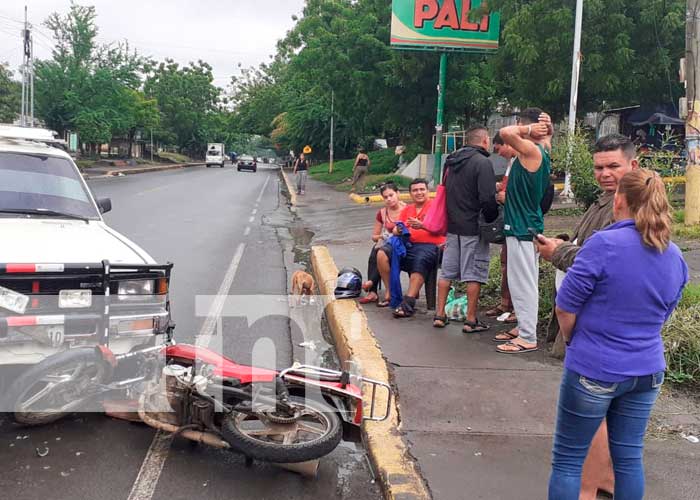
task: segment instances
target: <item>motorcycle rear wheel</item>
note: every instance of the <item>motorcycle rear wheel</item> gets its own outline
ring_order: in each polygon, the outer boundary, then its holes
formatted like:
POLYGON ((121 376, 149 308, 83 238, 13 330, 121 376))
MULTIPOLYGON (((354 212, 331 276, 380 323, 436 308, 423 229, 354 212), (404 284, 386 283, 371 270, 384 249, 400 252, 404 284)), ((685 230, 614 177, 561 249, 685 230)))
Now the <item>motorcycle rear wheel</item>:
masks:
POLYGON ((336 412, 326 404, 312 399, 290 396, 290 402, 300 411, 294 422, 284 423, 284 419, 271 420, 262 412, 251 415, 234 412, 224 420, 222 427, 223 437, 234 449, 254 459, 276 463, 296 463, 318 459, 332 452, 340 442, 342 435, 342 425, 336 412))
POLYGON ((23 373, 11 386, 5 400, 7 404, 11 405, 13 418, 17 423, 27 426, 44 425, 58 420, 80 408, 95 394, 92 390, 98 385, 104 383, 110 375, 109 366, 91 349, 78 349, 71 351, 67 351, 51 357, 23 373))

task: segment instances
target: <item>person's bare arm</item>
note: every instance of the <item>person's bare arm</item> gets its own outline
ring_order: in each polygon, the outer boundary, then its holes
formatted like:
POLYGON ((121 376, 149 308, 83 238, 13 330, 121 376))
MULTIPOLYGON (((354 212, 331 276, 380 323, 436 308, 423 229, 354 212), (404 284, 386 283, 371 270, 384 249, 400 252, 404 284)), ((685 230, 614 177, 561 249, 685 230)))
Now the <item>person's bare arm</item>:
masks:
POLYGON ((560 330, 564 339, 567 344, 571 341, 573 330, 576 323, 577 315, 566 311, 565 311, 557 306, 556 309, 556 313, 559 324, 560 330))
POLYGON ((372 241, 377 242, 381 239, 382 229, 383 224, 375 219, 375 222, 372 235, 372 241))
POLYGON ((542 153, 535 143, 525 138, 529 137, 535 140, 543 139, 548 134, 549 130, 548 126, 543 122, 524 126, 518 125, 509 126, 501 129, 500 134, 504 142, 514 148, 518 154, 519 159, 524 168, 531 172, 536 172, 539 168, 542 162, 542 153))

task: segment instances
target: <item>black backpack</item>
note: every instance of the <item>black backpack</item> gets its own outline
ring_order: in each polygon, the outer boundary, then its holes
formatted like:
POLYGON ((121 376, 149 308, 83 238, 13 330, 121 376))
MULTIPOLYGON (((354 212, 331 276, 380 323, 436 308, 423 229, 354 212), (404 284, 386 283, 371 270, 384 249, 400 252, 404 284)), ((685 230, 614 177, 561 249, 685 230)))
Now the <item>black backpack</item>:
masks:
POLYGON ((551 208, 554 200, 555 192, 553 183, 549 180, 548 186, 546 189, 542 199, 540 205, 543 215, 547 214, 551 208))

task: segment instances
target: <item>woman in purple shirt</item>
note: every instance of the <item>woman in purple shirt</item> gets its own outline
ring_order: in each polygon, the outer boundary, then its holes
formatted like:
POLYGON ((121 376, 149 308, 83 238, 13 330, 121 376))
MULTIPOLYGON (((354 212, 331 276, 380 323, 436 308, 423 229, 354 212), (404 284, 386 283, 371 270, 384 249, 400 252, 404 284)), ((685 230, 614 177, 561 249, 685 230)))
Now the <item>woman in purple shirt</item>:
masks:
POLYGON ((607 418, 611 454, 615 473, 615 500, 641 500, 644 494, 643 443, 648 419, 664 379, 665 363, 661 329, 679 301, 688 278, 688 271, 679 248, 670 241, 671 229, 670 209, 662 179, 656 173, 641 169, 626 174, 620 182, 614 201, 615 223, 588 239, 578 254, 557 295, 557 314, 568 348, 560 391, 549 492, 549 500, 578 500, 582 467, 592 439, 602 420, 607 418))

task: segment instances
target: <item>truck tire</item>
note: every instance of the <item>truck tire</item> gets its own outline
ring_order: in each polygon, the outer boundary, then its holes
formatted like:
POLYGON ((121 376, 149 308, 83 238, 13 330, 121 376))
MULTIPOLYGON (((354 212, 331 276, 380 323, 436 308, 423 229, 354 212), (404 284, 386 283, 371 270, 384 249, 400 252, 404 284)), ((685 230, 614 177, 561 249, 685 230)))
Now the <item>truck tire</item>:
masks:
POLYGON ((93 348, 66 351, 50 357, 25 372, 17 378, 8 391, 4 404, 11 409, 14 421, 25 426, 34 426, 47 424, 58 420, 80 408, 84 403, 94 396, 97 385, 105 383, 111 376, 111 370, 108 364, 96 354, 93 348), (29 399, 37 397, 42 392, 46 393, 29 408, 23 406, 29 399), (51 375, 55 381, 59 376, 66 380, 52 383, 51 375))
MULTIPOLYGON (((336 411, 325 404, 312 399, 290 396, 290 400, 301 410, 302 415, 299 419, 307 418, 302 422, 309 428, 314 428, 314 432, 300 430, 310 435, 319 434, 317 438, 304 442, 285 443, 277 441, 269 441, 269 436, 251 435, 246 433, 257 429, 247 429, 245 424, 258 422, 258 433, 260 425, 265 426, 265 421, 254 416, 250 417, 240 413, 234 412, 226 417, 222 426, 222 433, 224 438, 234 450, 238 451, 251 458, 274 463, 295 463, 318 459, 332 452, 340 442, 342 435, 342 426, 336 411), (318 426, 310 425, 309 420, 317 422, 318 426)), ((270 433, 280 438, 280 434, 273 434, 277 430, 283 430, 288 427, 292 431, 297 423, 281 424, 277 422, 271 429, 270 433)), ((300 431, 296 429, 297 439, 300 431)))

